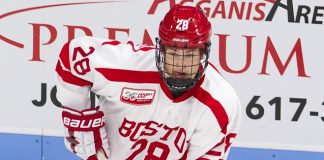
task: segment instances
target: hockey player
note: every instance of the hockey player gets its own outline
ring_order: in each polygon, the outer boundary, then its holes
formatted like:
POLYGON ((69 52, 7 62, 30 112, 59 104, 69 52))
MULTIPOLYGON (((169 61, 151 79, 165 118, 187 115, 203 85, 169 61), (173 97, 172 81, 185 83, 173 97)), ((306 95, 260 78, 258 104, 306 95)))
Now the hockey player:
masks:
POLYGON ((120 43, 119 41, 87 37, 72 40, 63 46, 56 68, 57 74, 57 95, 63 106, 62 118, 65 130, 65 144, 68 149, 83 159, 93 160, 97 159, 97 152, 102 152, 106 159, 117 160, 167 160, 186 159, 190 160, 197 159, 204 160, 208 159, 217 160, 226 159, 231 145, 237 134, 240 124, 240 116, 241 112, 239 100, 234 90, 208 61, 210 54, 210 47, 211 25, 204 13, 199 7, 180 6, 176 5, 166 14, 159 27, 159 36, 156 40, 156 46, 139 46, 130 41, 125 44, 120 43), (100 96, 97 108, 90 108, 89 90, 100 96))

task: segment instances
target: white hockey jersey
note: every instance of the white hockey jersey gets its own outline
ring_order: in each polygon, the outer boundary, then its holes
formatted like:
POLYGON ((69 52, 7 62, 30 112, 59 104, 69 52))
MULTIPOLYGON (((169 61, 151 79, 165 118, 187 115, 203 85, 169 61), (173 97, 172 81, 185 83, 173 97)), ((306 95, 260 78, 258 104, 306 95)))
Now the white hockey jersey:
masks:
POLYGON ((58 74, 57 95, 63 106, 79 110, 90 108, 89 90, 101 96, 98 103, 105 114, 106 120, 106 128, 109 136, 110 154, 110 160, 149 160, 154 159, 169 160, 186 159, 190 160, 197 159, 205 160, 210 159, 226 159, 231 144, 237 134, 240 123, 240 117, 241 113, 239 100, 234 90, 222 77, 211 64, 207 68, 204 77, 200 79, 197 85, 175 100, 161 78, 155 64, 155 47, 136 45, 130 40, 126 45, 114 40, 100 39, 92 37, 84 37, 70 41, 65 44, 60 54, 56 69, 58 74))

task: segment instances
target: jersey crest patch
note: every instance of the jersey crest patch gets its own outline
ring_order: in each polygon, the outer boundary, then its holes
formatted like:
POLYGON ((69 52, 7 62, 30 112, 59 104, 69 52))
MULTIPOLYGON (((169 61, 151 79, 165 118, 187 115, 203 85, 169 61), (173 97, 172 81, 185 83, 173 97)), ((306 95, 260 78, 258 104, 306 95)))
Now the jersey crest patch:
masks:
POLYGON ((121 92, 120 99, 122 102, 134 105, 147 105, 152 103, 155 95, 156 91, 151 89, 138 89, 128 88, 124 87, 121 92))

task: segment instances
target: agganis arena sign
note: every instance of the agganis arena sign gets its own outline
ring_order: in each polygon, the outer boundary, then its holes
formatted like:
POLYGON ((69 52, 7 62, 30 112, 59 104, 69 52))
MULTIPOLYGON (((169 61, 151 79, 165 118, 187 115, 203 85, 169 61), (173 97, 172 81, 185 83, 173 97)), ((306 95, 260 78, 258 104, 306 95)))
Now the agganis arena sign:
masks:
POLYGON ((213 19, 219 19, 217 18, 226 19, 251 20, 252 21, 273 21, 276 16, 282 16, 281 13, 286 11, 287 22, 294 23, 319 24, 323 24, 324 18, 324 6, 311 6, 303 3, 303 1, 299 1, 300 4, 294 4, 293 0, 276 0, 244 1, 240 1, 232 0, 228 1, 222 0, 217 0, 213 1, 209 0, 202 0, 198 1, 190 0, 182 0, 178 1, 174 0, 154 0, 152 3, 150 8, 147 13, 150 14, 155 14, 156 10, 161 6, 167 4, 171 7, 170 8, 176 4, 185 5, 192 5, 199 6, 205 11, 207 16, 213 19))

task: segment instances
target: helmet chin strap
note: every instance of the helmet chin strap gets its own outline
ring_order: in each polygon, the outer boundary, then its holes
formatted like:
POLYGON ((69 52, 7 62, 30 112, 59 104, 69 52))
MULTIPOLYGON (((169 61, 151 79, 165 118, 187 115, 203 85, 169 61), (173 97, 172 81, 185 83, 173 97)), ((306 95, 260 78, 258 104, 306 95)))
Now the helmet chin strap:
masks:
POLYGON ((196 84, 197 80, 194 80, 198 78, 197 73, 194 79, 188 78, 177 79, 175 78, 169 77, 165 79, 165 82, 168 87, 174 98, 176 98, 180 96, 185 92, 191 88, 196 84))

